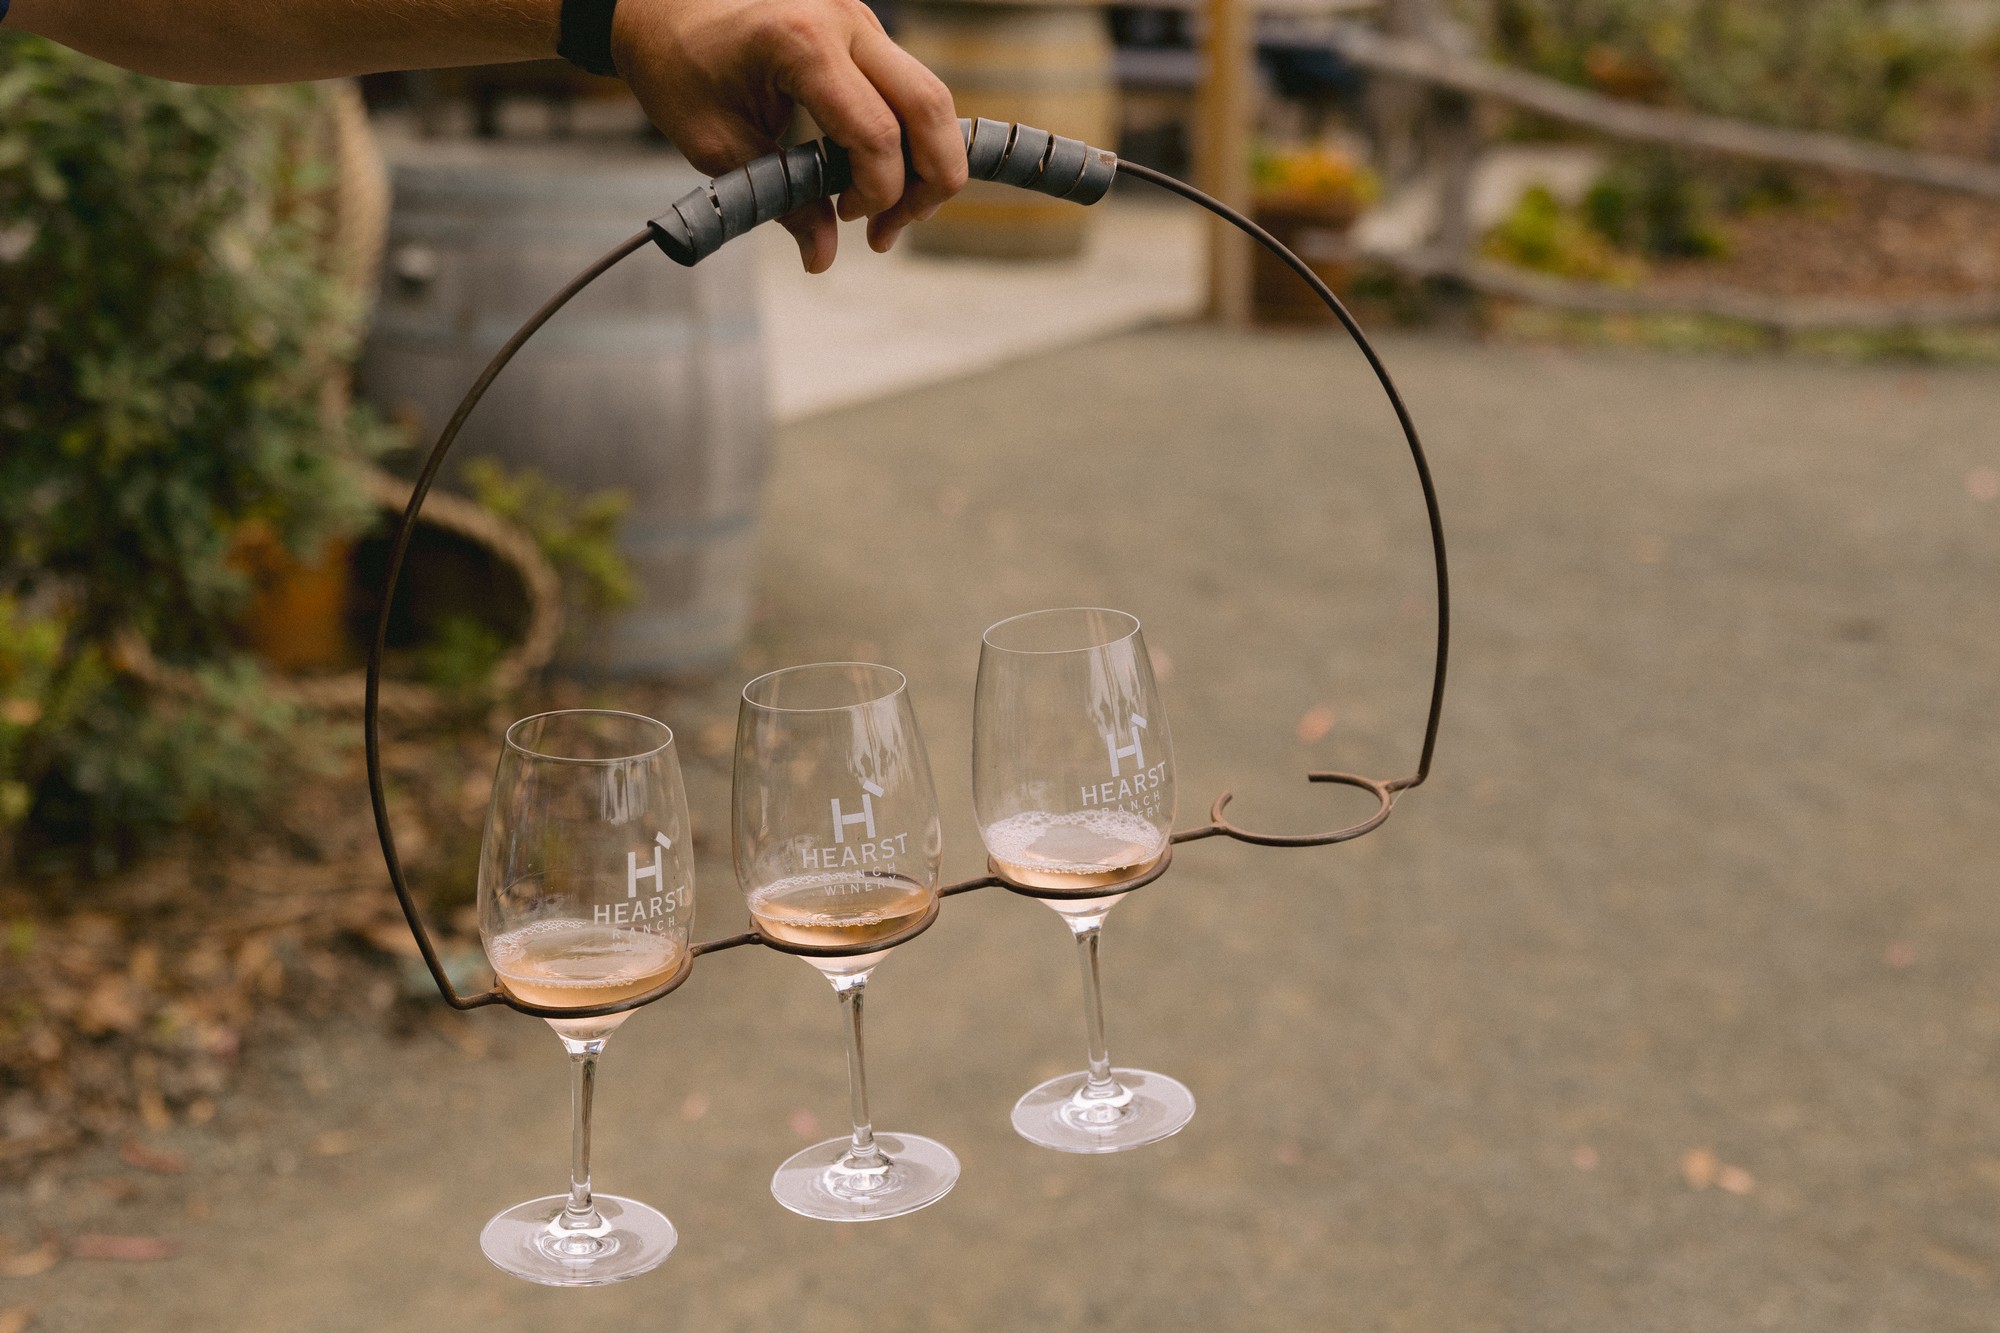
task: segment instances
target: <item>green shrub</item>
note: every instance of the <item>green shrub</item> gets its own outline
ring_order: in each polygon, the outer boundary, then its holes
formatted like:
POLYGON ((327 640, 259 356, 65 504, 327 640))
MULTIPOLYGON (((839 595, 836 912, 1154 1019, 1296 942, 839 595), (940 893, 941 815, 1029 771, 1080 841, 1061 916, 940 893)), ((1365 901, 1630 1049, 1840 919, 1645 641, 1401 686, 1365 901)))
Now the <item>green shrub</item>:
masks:
POLYGON ((618 529, 631 504, 629 493, 614 489, 579 496, 531 468, 511 470, 492 458, 474 458, 465 464, 461 472, 470 494, 482 506, 530 534, 560 576, 576 609, 587 613, 614 610, 636 601, 638 590, 631 567, 617 548, 618 529))
POLYGON ((1499 58, 1572 83, 1767 123, 1893 140, 1907 139, 1917 128, 1924 92, 1963 92, 1971 82, 1975 57, 1943 24, 1940 5, 1902 0, 1463 0, 1459 8, 1484 28, 1499 58))
POLYGON ((0 837, 26 823, 34 847, 83 846, 100 869, 160 828, 249 803, 277 752, 269 742, 289 724, 229 646, 229 623, 247 589, 227 557, 237 526, 258 519, 301 556, 371 517, 352 465, 381 435, 345 403, 343 371, 357 332, 359 297, 334 276, 327 252, 333 203, 324 142, 325 91, 309 87, 203 89, 133 76, 33 37, 0 35, 0 616, 8 621, 0 653, 0 837), (167 698, 121 673, 119 642, 138 638, 158 660, 194 668, 199 687, 167 698))
POLYGON ((1484 249, 1488 255, 1519 266, 1576 279, 1631 283, 1643 275, 1643 264, 1617 252, 1611 242, 1575 211, 1564 207, 1548 189, 1539 186, 1528 190, 1511 214, 1487 236, 1484 249))
POLYGON ((1583 204, 1583 214, 1592 230, 1615 246, 1655 258, 1689 258, 1720 257, 1728 252, 1728 242, 1713 220, 1719 207, 1715 183, 1689 169, 1684 160, 1665 150, 1641 150, 1621 156, 1607 174, 1592 187, 1583 204))

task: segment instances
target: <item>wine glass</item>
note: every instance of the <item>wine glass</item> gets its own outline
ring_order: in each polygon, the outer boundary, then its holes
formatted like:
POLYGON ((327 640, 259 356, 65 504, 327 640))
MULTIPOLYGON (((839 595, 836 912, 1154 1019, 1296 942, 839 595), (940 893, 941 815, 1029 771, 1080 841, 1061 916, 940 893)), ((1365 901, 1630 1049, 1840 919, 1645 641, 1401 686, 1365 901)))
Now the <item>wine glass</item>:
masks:
MULTIPOLYGON (((691 964, 687 943, 694 900, 686 800, 670 728, 646 717, 616 711, 572 710, 536 715, 511 725, 498 766, 481 849, 478 892, 480 934, 501 988, 520 1001, 548 1008, 586 1008, 633 998, 676 982, 691 964)), ((598 1285, 636 1276, 659 1265, 676 1245, 676 1230, 664 1215, 641 1202, 592 1192, 589 1161, 591 1109, 597 1058, 629 1011, 594 1017, 547 1019, 571 1057, 573 1121, 571 1179, 568 1194, 535 1199, 495 1215, 481 1233, 481 1249, 498 1268, 552 1287, 598 1285)))
POLYGON ((936 913, 942 834, 931 772, 901 672, 862 663, 825 663, 778 670, 751 681, 743 690, 735 752, 733 829, 735 869, 757 931, 780 949, 796 953, 830 979, 844 1012, 853 1131, 850 1137, 818 1143, 785 1160, 772 1178, 772 1193, 788 1210, 825 1221, 862 1221, 898 1216, 931 1204, 953 1188, 960 1166, 951 1151, 928 1137, 873 1132, 868 1105, 862 1041, 862 997, 866 981, 889 948, 925 928, 936 913))
POLYGON ((994 869, 1013 887, 1027 890, 1063 916, 1078 944, 1084 991, 1088 1068, 1044 1082, 1021 1097, 1011 1113, 1016 1132, 1038 1145, 1075 1153, 1111 1153, 1141 1146, 1177 1133, 1193 1117, 1194 1099, 1184 1084, 1159 1073, 1110 1066, 1104 1035, 1098 952, 1102 921, 1135 882, 1155 873, 1168 855, 1176 804, 1171 740, 1139 622, 1129 614, 1095 607, 1032 612, 1001 621, 984 633, 976 688, 973 756, 975 813, 994 869))

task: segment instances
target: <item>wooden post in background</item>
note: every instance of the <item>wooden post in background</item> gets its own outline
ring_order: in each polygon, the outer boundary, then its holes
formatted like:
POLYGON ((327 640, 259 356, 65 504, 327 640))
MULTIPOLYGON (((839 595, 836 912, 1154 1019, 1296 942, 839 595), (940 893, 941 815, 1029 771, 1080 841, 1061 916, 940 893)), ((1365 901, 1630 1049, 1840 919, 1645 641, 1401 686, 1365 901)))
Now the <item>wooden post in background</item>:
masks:
MULTIPOLYGON (((1254 114, 1252 56, 1254 15, 1249 0, 1205 0, 1206 32, 1206 70, 1200 94, 1200 184, 1209 194, 1247 214, 1250 210, 1250 154, 1254 114)), ((1231 327, 1248 326, 1251 315, 1251 239, 1220 218, 1209 218, 1209 317, 1231 327)))

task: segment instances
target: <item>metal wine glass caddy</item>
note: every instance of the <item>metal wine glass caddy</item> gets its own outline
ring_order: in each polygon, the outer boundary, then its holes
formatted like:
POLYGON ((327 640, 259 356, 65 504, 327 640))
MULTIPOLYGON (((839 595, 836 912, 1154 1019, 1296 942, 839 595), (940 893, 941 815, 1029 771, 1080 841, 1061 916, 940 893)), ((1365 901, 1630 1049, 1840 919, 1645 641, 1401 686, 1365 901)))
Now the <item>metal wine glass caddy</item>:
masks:
MULTIPOLYGON (((772 1184, 781 1204, 810 1216, 856 1221, 919 1208, 948 1190, 958 1168, 947 1149, 915 1136, 882 1136, 891 1156, 881 1156, 871 1138, 860 1059, 860 988, 875 957, 918 936, 936 922, 941 898, 993 887, 1047 900, 1068 918, 1083 956, 1092 1070, 1074 1096, 1117 1088, 1106 1073, 1155 1081, 1186 1104, 1166 1107, 1151 1135, 1116 1144, 1067 1143, 1029 1127, 1022 1109, 1057 1081, 1031 1092, 1016 1108, 1015 1127, 1032 1141, 1071 1152, 1112 1151, 1172 1134, 1192 1113, 1192 1098, 1173 1080, 1135 1070, 1108 1070, 1096 988, 1095 930, 1110 902, 1165 875, 1176 845, 1219 837, 1266 847, 1326 846, 1363 836, 1387 821, 1400 795, 1428 777, 1440 723, 1449 643, 1449 586, 1442 523, 1430 469, 1411 416, 1381 359, 1338 298, 1312 269, 1254 221, 1182 181, 1083 142, 1022 125, 961 119, 971 178, 1000 182, 1089 206, 1102 199, 1120 174, 1149 182, 1212 212, 1254 238, 1301 278, 1336 316, 1363 355, 1394 411, 1416 469, 1431 537, 1437 615, 1434 667, 1423 741, 1413 774, 1385 779, 1334 771, 1310 771, 1308 781, 1354 787, 1373 795, 1375 808, 1358 822, 1327 832, 1298 834, 1255 832, 1228 819, 1229 791, 1215 798, 1204 825, 1172 830, 1170 805, 1155 859, 1126 876, 1041 879, 989 857, 987 874, 939 887, 925 909, 890 932, 847 944, 805 943, 762 927, 719 938, 685 943, 658 984, 596 1004, 543 1004, 503 987, 462 995, 448 976, 406 880, 396 848, 382 770, 378 712, 382 669, 394 595, 420 512, 450 448, 487 389, 531 336, 580 291, 651 241, 678 265, 691 266, 752 228, 847 189, 851 176, 849 155, 824 139, 771 154, 692 190, 584 270, 533 313, 496 353, 466 393, 426 459, 393 536, 378 620, 367 663, 364 721, 366 768, 376 826, 390 881, 426 965, 446 1004, 464 1011, 497 1003, 551 1022, 572 1054, 574 1121, 571 1192, 510 1209, 490 1222, 481 1246, 502 1269, 550 1285, 591 1285, 635 1275, 657 1265, 675 1243, 671 1223, 641 1203, 590 1192, 588 1161, 589 1111, 595 1056, 619 1016, 660 1000, 685 982, 702 956, 755 944, 801 957, 828 975, 851 1018, 849 1066, 856 1125, 853 1148, 826 1170, 852 1174, 866 1196, 901 1145, 941 1152, 949 1172, 928 1196, 884 1212, 822 1198, 823 1209, 786 1196, 782 1186, 790 1161, 772 1184)), ((504 779, 514 792, 559 790, 566 771, 509 772, 538 757, 533 744, 515 744, 521 727, 561 725, 536 718, 511 728, 488 830, 491 842, 504 779)), ((643 738, 612 754, 649 746, 656 758, 673 744, 666 727, 635 715, 601 714, 657 728, 665 741, 643 738)), ((901 676, 885 668, 855 667, 896 678, 882 688, 900 699, 901 676)), ((671 794, 684 807, 677 762, 669 754, 671 794)), ((650 872, 658 889, 670 879, 654 848, 650 872)), ((746 708, 760 702, 752 693, 779 671, 745 688, 746 708)), ((482 882, 488 877, 490 850, 482 850, 482 882)), ((673 849, 675 838, 660 833, 658 848, 673 849)), ((989 631, 981 660, 998 647, 989 631)), ((917 741, 923 785, 931 781, 917 741)), ((528 818, 519 799, 510 819, 528 818)), ((1144 688, 1152 689, 1150 666, 1143 666, 1144 688)))

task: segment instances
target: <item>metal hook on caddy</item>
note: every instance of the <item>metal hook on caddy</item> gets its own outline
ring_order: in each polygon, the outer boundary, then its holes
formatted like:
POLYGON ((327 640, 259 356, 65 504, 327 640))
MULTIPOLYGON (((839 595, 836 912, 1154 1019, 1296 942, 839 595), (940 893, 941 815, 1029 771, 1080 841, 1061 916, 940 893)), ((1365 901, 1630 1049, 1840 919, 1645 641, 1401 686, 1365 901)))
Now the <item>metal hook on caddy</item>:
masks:
MULTIPOLYGON (((849 188, 852 168, 845 148, 823 139, 768 155, 690 191, 642 229, 609 251, 545 302, 501 347, 467 391, 424 463, 392 539, 382 601, 367 666, 364 720, 366 767, 375 822, 392 887, 439 993, 453 1008, 465 1010, 497 1003, 542 1018, 583 1018, 628 1011, 658 1000, 685 982, 700 955, 755 944, 786 952, 826 955, 872 952, 914 938, 937 919, 937 903, 923 919, 893 938, 838 948, 795 946, 753 931, 693 944, 675 975, 652 991, 615 1003, 557 1010, 524 1002, 498 989, 459 995, 442 964, 407 884, 395 845, 383 779, 378 714, 382 665, 392 603, 418 515, 451 446, 486 391, 526 341, 576 294, 650 241, 682 266, 691 266, 756 226, 849 188)), ((1377 810, 1358 823, 1324 834, 1261 834, 1241 829, 1223 818, 1231 793, 1217 797, 1207 826, 1174 832, 1160 862, 1121 892, 1152 882, 1170 868, 1173 844, 1221 836, 1257 845, 1285 847, 1328 845, 1361 836, 1386 821, 1400 792, 1421 784, 1430 771, 1441 717, 1449 644, 1449 583, 1442 525, 1433 479, 1413 421, 1385 366, 1350 313, 1313 270, 1253 220, 1174 177, 1049 131, 984 119, 961 119, 971 178, 1005 183, 1087 205, 1102 199, 1118 175, 1134 177, 1181 196, 1249 234, 1307 283, 1338 319, 1368 363, 1396 415, 1418 475, 1427 514, 1435 572, 1437 631, 1430 704, 1415 773, 1384 781, 1346 773, 1312 772, 1308 781, 1354 786, 1376 796, 1377 810)), ((1064 895, 1015 883, 996 872, 941 888, 941 898, 992 886, 1036 897, 1064 895)))

